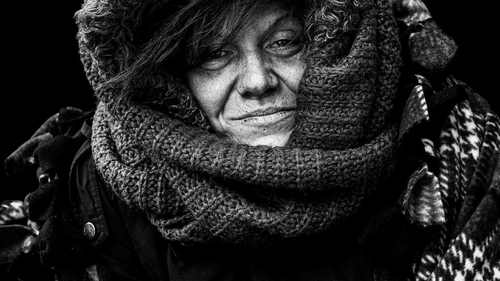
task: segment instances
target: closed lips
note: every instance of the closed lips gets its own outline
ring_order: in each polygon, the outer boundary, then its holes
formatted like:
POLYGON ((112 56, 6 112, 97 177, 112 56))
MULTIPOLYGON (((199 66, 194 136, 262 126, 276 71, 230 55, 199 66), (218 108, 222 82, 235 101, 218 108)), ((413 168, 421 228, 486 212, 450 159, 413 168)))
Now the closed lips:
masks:
POLYGON ((284 120, 294 116, 295 112, 295 108, 285 108, 281 109, 276 109, 261 111, 256 111, 246 114, 242 117, 238 119, 243 123, 247 123, 264 124, 276 123, 282 120, 284 120))

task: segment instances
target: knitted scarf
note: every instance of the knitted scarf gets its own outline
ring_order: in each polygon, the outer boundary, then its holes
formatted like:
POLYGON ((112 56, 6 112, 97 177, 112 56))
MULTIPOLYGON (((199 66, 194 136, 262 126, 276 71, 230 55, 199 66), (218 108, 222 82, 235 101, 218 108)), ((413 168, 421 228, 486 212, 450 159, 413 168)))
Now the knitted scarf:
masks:
MULTIPOLYGON (((300 85, 297 103, 297 125, 287 147, 246 146, 221 139, 201 127, 170 110, 160 110, 145 103, 126 102, 117 98, 118 89, 101 86, 125 62, 121 61, 119 46, 129 44, 128 37, 118 38, 111 44, 104 40, 103 30, 110 25, 116 37, 119 28, 128 29, 126 19, 116 26, 114 21, 128 12, 122 1, 96 1, 88 0, 77 15, 81 56, 89 79, 96 91, 99 102, 93 122, 92 149, 97 169, 117 196, 131 207, 142 210, 165 238, 174 241, 204 243, 227 243, 252 246, 260 246, 282 239, 312 235, 336 227, 356 213, 373 191, 384 187, 392 171, 397 149, 397 131, 392 112, 399 76, 400 64, 398 36, 390 5, 385 1, 349 1, 342 3, 331 1, 310 1, 310 11, 305 12, 306 31, 310 39, 306 53, 308 66, 300 85), (110 58, 99 53, 104 49, 116 55, 110 58), (106 15, 108 21, 102 21, 102 15, 106 15)), ((167 76, 162 91, 182 91, 176 94, 192 95, 185 85, 167 76)))

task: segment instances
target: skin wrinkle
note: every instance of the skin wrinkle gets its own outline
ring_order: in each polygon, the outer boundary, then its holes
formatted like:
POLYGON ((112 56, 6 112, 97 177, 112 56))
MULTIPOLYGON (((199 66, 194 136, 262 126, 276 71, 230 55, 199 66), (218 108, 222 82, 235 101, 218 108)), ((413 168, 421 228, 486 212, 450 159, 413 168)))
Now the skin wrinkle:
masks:
POLYGON ((295 125, 295 113, 289 110, 296 107, 296 96, 300 82, 306 66, 302 59, 304 46, 296 41, 302 32, 302 27, 297 20, 285 17, 280 9, 275 8, 265 12, 261 20, 247 26, 239 32, 228 48, 217 49, 216 54, 222 53, 221 57, 210 58, 199 67, 187 72, 187 78, 188 84, 200 106, 206 115, 213 129, 218 135, 227 137, 238 143, 253 145, 260 145, 281 146, 285 145, 295 125), (264 110, 277 107, 282 113, 266 112, 262 117, 258 110, 264 110), (281 44, 285 39, 287 43, 284 47, 281 44))

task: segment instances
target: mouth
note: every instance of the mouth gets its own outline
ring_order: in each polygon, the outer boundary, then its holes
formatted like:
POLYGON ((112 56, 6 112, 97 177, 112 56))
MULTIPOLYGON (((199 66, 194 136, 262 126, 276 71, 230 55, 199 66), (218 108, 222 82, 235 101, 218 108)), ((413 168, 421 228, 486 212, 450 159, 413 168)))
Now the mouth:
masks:
POLYGON ((237 119, 242 124, 246 124, 248 125, 253 124, 257 125, 277 123, 286 120, 295 116, 296 107, 288 107, 286 108, 271 108, 253 111, 245 114, 237 119))

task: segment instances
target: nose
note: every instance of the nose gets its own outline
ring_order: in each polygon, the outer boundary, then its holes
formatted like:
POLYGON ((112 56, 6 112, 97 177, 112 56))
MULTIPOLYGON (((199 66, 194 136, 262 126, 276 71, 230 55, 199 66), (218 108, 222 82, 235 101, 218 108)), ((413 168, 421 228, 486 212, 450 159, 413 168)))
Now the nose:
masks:
POLYGON ((269 90, 276 88, 278 84, 278 80, 275 73, 273 72, 271 64, 267 62, 264 56, 258 53, 252 53, 246 57, 244 64, 243 64, 239 80, 238 91, 241 95, 252 97, 260 97, 269 92, 269 90))

